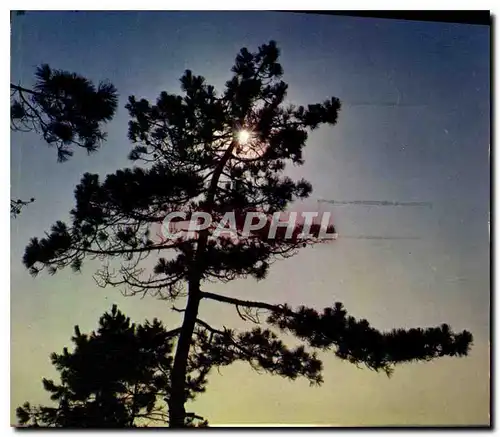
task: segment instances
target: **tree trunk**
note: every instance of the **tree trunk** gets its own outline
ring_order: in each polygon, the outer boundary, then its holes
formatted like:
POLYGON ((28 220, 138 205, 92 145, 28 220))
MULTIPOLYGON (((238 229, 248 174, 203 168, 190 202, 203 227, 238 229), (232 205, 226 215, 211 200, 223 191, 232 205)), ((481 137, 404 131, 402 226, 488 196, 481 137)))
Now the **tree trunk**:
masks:
MULTIPOLYGON (((196 253, 190 272, 188 290, 188 299, 184 315, 184 318, 177 345, 171 377, 171 391, 169 401, 169 427, 176 428, 185 427, 186 411, 185 412, 186 392, 186 384, 187 362, 189 354, 193 332, 195 327, 201 295, 200 287, 202 275, 204 268, 204 258, 209 234, 209 230, 202 230, 199 235, 196 253)), ((216 192, 221 174, 237 142, 233 140, 218 165, 212 177, 207 194, 206 212, 212 212, 216 192)))
POLYGON ((186 390, 185 386, 187 369, 187 362, 198 311, 200 299, 199 280, 198 283, 189 285, 189 294, 183 322, 177 345, 176 352, 171 377, 171 390, 169 402, 169 427, 177 428, 184 427, 186 414, 185 408, 186 396, 186 390))

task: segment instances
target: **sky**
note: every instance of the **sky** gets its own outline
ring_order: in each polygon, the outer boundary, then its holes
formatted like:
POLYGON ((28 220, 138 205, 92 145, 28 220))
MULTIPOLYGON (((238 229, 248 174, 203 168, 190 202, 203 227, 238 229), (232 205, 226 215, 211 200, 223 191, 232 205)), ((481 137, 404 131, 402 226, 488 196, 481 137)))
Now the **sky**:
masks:
MULTIPOLYGON (((210 374, 208 390, 190 408, 214 424, 296 424, 355 426, 378 425, 450 425, 489 424, 489 238, 490 38, 488 26, 270 12, 31 12, 13 18, 11 42, 11 82, 31 86, 35 67, 46 62, 54 68, 74 71, 95 81, 109 79, 121 94, 116 118, 107 126, 108 140, 94 156, 78 150, 68 163, 56 163, 56 153, 34 134, 11 134, 11 197, 37 199, 19 217, 11 221, 11 421, 15 423, 15 407, 26 401, 48 403, 41 384, 42 377, 57 377, 48 356, 69 346, 75 324, 84 332, 96 329, 98 318, 115 303, 136 323, 157 317, 173 328, 179 320, 167 304, 150 298, 124 297, 117 288, 100 289, 93 279, 94 267, 89 263, 80 275, 65 269, 54 276, 43 274, 33 279, 20 261, 29 238, 43 235, 56 220, 66 220, 74 202, 73 191, 85 171, 103 175, 133 165, 126 157, 132 146, 127 138, 128 115, 124 107, 129 94, 154 100, 163 90, 180 93, 179 78, 187 68, 222 90, 238 50, 245 46, 252 50, 273 38, 280 48, 285 81, 289 84, 288 101, 298 104, 317 103, 335 95, 344 103, 337 126, 315 130, 306 145, 304 166, 290 168, 289 174, 312 182, 311 208, 332 212, 339 236, 336 242, 302 250, 296 257, 275 263, 266 281, 240 280, 225 285, 213 284, 206 290, 242 298, 323 308, 340 300, 356 318, 365 318, 378 329, 449 324, 456 332, 467 328, 475 337, 470 357, 400 366, 391 378, 354 366, 323 352, 325 383, 320 387, 309 387, 308 381, 288 381, 277 376, 259 375, 243 362, 210 374), (432 206, 374 207, 318 203, 317 199, 427 202, 432 206)), ((244 327, 232 308, 210 302, 201 308, 202 317, 212 325, 244 327)))

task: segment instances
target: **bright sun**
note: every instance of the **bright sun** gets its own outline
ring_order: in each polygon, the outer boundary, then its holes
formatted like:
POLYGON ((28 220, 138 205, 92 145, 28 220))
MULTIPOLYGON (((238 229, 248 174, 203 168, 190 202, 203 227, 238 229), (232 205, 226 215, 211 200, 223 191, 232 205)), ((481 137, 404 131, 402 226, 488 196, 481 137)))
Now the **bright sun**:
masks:
POLYGON ((245 144, 249 141, 250 137, 251 136, 249 131, 245 130, 240 130, 238 134, 238 140, 240 144, 245 144))
POLYGON ((237 144, 235 149, 235 153, 237 157, 247 159, 256 159, 261 156, 265 151, 265 145, 259 141, 258 136, 254 134, 251 130, 241 129, 236 132, 237 144))

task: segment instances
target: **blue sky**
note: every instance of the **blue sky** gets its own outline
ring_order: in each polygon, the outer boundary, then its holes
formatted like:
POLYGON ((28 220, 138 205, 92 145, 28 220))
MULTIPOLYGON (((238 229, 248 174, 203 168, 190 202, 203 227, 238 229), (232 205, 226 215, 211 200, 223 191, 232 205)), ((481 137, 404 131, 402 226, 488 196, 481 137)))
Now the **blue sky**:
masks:
MULTIPOLYGON (((188 67, 221 90, 240 47, 252 49, 274 38, 281 50, 290 103, 314 103, 335 95, 344 103, 337 127, 321 129, 310 136, 303 167, 290 169, 291 176, 308 178, 315 190, 308 203, 317 209, 316 199, 418 201, 432 202, 432 208, 408 207, 319 206, 321 210, 332 211, 340 237, 334 244, 304 250, 295 258, 274 264, 270 278, 261 284, 248 280, 213 287, 213 291, 238 296, 321 308, 340 300, 354 316, 368 319, 375 327, 426 326, 449 322, 455 330, 469 329, 476 337, 471 357, 401 367, 391 380, 325 356, 325 385, 310 389, 305 381, 290 383, 277 377, 259 376, 243 363, 213 374, 208 392, 192 407, 215 423, 281 422, 332 423, 344 425, 389 424, 487 423, 488 419, 489 261, 488 214, 489 210, 490 64, 489 28, 485 26, 267 12, 104 12, 29 12, 12 20, 11 81, 30 86, 36 66, 42 63, 79 73, 96 81, 110 79, 120 91, 119 113, 107 128, 109 139, 97 154, 90 156, 79 150, 69 162, 58 165, 55 153, 35 135, 13 133, 11 144, 12 197, 36 197, 36 202, 11 224, 11 352, 12 410, 25 400, 46 401, 40 378, 54 375, 48 356, 68 344, 75 323, 86 331, 94 328, 100 315, 115 302, 134 320, 159 317, 169 325, 177 320, 167 305, 152 299, 124 298, 117 289, 100 289, 94 283, 90 266, 77 276, 69 271, 32 279, 19 261, 30 236, 40 236, 57 220, 66 219, 73 204, 73 190, 84 172, 106 174, 131 165, 126 158, 131 146, 127 138, 128 113, 124 108, 128 95, 155 99, 161 91, 180 92, 178 79, 188 67), (415 240, 343 239, 341 235, 410 236, 415 240), (233 394, 236 380, 243 388, 233 394)), ((240 323, 231 310, 210 305, 202 310, 208 320, 221 324, 240 323)))

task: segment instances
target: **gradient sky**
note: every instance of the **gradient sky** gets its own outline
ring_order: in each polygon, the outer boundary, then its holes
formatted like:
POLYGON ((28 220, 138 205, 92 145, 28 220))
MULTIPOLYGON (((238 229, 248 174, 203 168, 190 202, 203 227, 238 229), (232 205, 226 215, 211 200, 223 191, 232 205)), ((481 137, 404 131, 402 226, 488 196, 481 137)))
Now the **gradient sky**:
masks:
MULTIPOLYGON (((434 326, 446 322, 455 330, 470 329, 475 339, 471 355, 463 359, 446 358, 431 363, 402 365, 392 378, 356 367, 323 353, 325 384, 319 388, 309 387, 307 381, 290 382, 277 376, 259 375, 243 362, 211 374, 208 390, 190 409, 208 418, 211 423, 296 423, 345 425, 480 424, 489 423, 489 213, 490 59, 489 28, 485 26, 265 12, 175 12, 153 13, 29 12, 12 20, 12 82, 31 85, 35 67, 41 63, 76 72, 95 80, 110 79, 120 91, 119 113, 108 127, 109 139, 98 153, 89 157, 81 150, 67 163, 57 164, 55 152, 33 134, 13 134, 11 152, 12 197, 38 199, 11 223, 11 410, 26 400, 47 403, 48 395, 42 390, 41 377, 56 377, 48 356, 68 345, 76 323, 83 331, 95 329, 99 316, 115 302, 134 322, 158 317, 171 327, 179 320, 166 303, 149 298, 124 298, 117 289, 99 289, 93 280, 90 262, 80 275, 65 270, 52 277, 45 274, 33 279, 20 262, 29 237, 42 235, 57 220, 66 218, 74 203, 73 190, 85 171, 104 175, 130 165, 126 158, 131 147, 127 137, 127 112, 123 107, 130 94, 155 100, 161 91, 180 92, 178 79, 187 67, 222 90, 237 51, 245 46, 252 50, 274 38, 280 47, 290 101, 299 104, 315 103, 333 95, 345 102, 336 128, 322 128, 311 135, 305 152, 306 165, 288 172, 311 181, 315 190, 308 204, 317 209, 316 199, 417 201, 432 202, 432 207, 381 207, 320 205, 320 210, 333 212, 340 237, 335 243, 304 250, 292 259, 275 263, 267 281, 240 280, 226 285, 211 285, 210 291, 246 298, 322 308, 340 300, 354 317, 367 318, 375 328, 434 326), (354 239, 341 236, 410 236, 418 239, 354 239), (383 105, 399 101, 399 106, 383 105)), ((243 326, 232 308, 210 302, 202 307, 202 316, 213 325, 243 326)))

